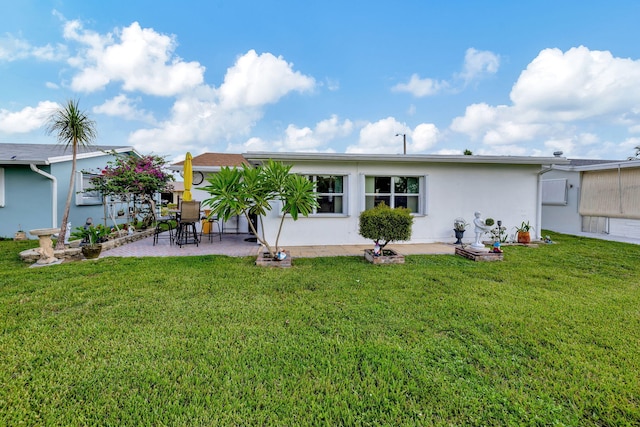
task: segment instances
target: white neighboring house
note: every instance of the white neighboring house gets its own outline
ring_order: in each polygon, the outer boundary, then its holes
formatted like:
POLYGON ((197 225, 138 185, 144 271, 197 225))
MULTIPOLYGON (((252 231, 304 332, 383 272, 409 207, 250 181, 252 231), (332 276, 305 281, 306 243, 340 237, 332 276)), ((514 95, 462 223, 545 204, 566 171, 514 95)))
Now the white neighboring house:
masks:
MULTIPOLYGON (((292 165, 292 172, 304 175, 315 182, 320 204, 319 210, 308 217, 301 217, 296 221, 286 218, 279 243, 283 246, 310 245, 363 244, 372 243, 358 235, 360 212, 382 201, 393 207, 408 206, 415 216, 411 241, 406 243, 454 242, 453 221, 460 216, 471 223, 477 210, 484 216, 502 221, 509 235, 515 233, 515 227, 528 220, 534 228, 533 237, 539 237, 542 223, 542 175, 553 165, 566 165, 568 160, 558 157, 539 157, 455 155, 386 155, 307 153, 254 152, 242 154, 253 165, 271 159, 292 165)), ((277 205, 263 220, 268 240, 274 242, 280 220, 279 209, 277 205)), ((470 224, 465 234, 463 242, 474 242, 474 229, 470 224)))
POLYGON ((628 161, 584 160, 571 160, 569 165, 554 165, 543 177, 543 217, 542 228, 569 234, 594 233, 636 239, 640 238, 640 161, 634 160, 628 161))

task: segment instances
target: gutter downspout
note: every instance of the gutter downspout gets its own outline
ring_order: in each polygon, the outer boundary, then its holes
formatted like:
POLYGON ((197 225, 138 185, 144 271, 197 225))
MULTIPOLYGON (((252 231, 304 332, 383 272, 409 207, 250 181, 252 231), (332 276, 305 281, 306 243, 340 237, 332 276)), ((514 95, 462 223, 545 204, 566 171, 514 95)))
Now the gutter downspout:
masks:
POLYGON ((37 168, 34 164, 30 164, 31 170, 51 180, 52 182, 52 228, 57 228, 57 178, 54 176, 44 171, 37 168))
POLYGON ((542 238, 541 234, 542 210, 542 175, 553 170, 555 165, 552 165, 547 168, 542 169, 537 173, 538 177, 537 205, 536 220, 536 228, 538 235, 537 237, 540 241, 542 238))

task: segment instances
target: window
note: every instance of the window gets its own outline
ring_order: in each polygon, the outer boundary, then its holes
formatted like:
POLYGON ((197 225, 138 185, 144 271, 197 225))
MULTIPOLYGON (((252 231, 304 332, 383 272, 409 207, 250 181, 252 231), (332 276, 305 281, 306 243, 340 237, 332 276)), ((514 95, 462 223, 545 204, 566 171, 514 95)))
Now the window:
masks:
POLYGON ((421 183, 421 177, 409 176, 402 177, 396 176, 367 176, 365 179, 365 209, 369 209, 383 202, 387 205, 393 208, 400 207, 406 207, 413 213, 421 214, 424 213, 421 207, 421 190, 423 186, 421 183))
POLYGON ((5 205, 5 187, 4 172, 4 168, 0 168, 0 207, 4 207, 5 205))
POLYGON ((102 197, 99 191, 87 191, 85 190, 92 187, 91 180, 92 178, 98 176, 95 174, 85 173, 81 172, 77 172, 76 179, 76 205, 98 205, 102 204, 102 197))
POLYGON ((338 175, 309 175, 308 179, 314 183, 314 188, 317 196, 318 206, 313 213, 316 214, 346 214, 346 201, 344 191, 344 186, 347 177, 338 175))

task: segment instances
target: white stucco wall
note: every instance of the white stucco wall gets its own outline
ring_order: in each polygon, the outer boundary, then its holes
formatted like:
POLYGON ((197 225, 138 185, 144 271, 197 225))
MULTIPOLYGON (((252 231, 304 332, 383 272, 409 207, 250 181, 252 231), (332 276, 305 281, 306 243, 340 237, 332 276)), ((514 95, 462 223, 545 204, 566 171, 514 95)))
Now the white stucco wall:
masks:
MULTIPOLYGON (((358 217, 364 206, 363 175, 388 176, 426 176, 426 215, 416 215, 413 228, 411 243, 454 242, 453 223, 455 218, 462 217, 468 222, 472 222, 475 211, 481 211, 483 218, 490 217, 502 221, 509 234, 513 234, 515 226, 527 220, 535 229, 533 235, 537 237, 540 233, 538 201, 540 165, 502 164, 414 163, 385 161, 295 161, 292 172, 314 175, 347 175, 347 214, 342 216, 320 215, 300 218, 297 222, 287 217, 280 239, 280 246, 345 244, 364 244, 371 243, 358 235, 358 217)), ((274 244, 280 218, 279 214, 275 208, 264 220, 268 240, 274 244)), ((473 225, 466 230, 464 241, 472 243, 474 236, 473 225)))
POLYGON ((567 205, 542 205, 542 228, 558 232, 570 234, 579 233, 582 228, 581 217, 578 211, 580 188, 580 172, 574 171, 554 170, 543 174, 543 180, 560 179, 567 179, 567 205))

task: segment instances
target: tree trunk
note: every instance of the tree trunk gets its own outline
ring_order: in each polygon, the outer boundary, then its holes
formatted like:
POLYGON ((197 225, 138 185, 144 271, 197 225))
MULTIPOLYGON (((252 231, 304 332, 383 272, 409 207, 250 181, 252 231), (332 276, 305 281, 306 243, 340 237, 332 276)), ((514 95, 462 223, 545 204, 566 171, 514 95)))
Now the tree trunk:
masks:
POLYGON ((68 192, 61 224, 60 230, 56 244, 56 249, 61 250, 65 250, 65 244, 64 242, 66 233, 72 198, 74 191, 77 153, 77 140, 74 139, 73 143, 72 166, 69 188, 68 192))

